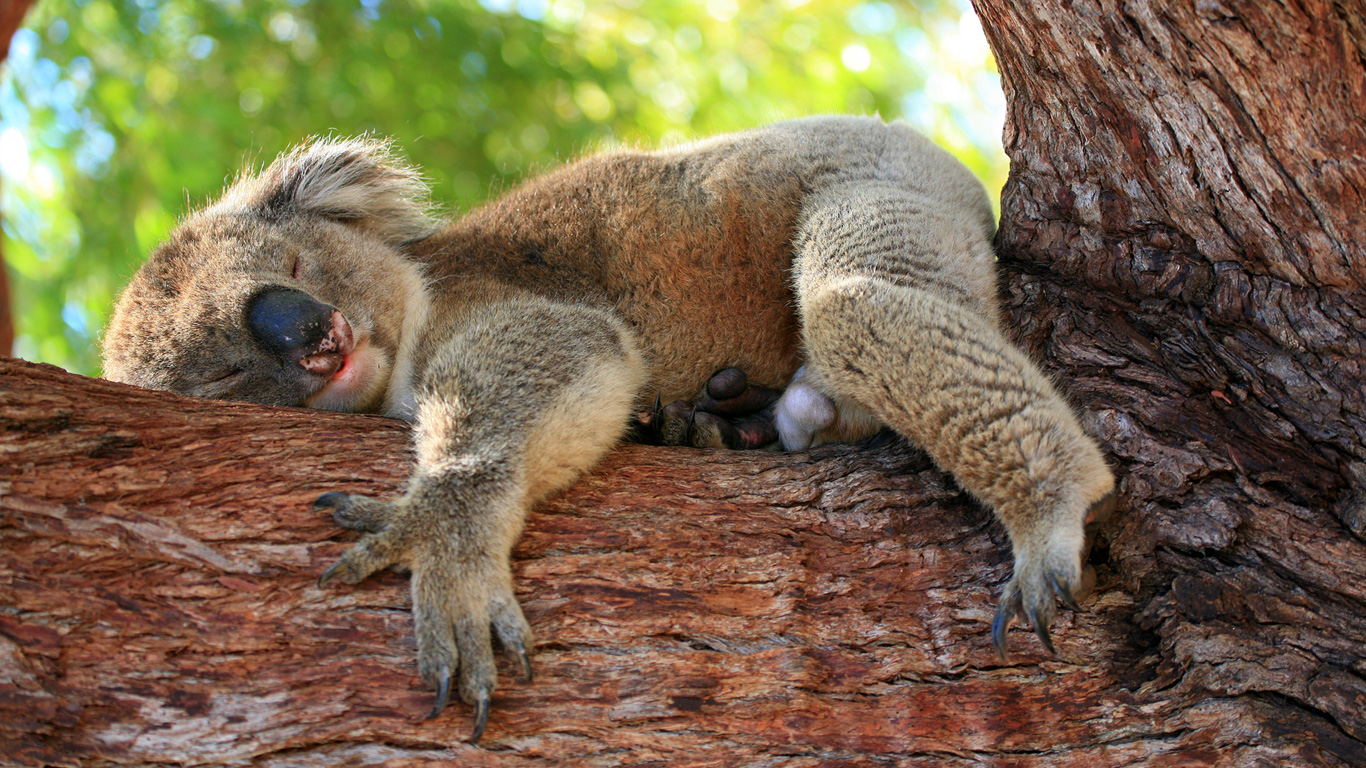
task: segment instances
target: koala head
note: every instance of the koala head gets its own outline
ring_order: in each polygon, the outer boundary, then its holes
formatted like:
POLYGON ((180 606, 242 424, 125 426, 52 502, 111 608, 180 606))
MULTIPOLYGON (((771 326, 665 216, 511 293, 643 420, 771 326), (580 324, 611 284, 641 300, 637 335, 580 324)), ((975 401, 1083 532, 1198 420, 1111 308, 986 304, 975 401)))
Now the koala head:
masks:
POLYGON ((421 271, 404 253, 435 230, 424 201, 427 190, 417 173, 393 159, 384 141, 324 139, 304 145, 280 157, 260 175, 240 177, 219 200, 186 218, 140 269, 121 296, 103 340, 104 370, 108 379, 195 396, 354 411, 373 411, 382 405, 408 313, 425 301, 421 271))

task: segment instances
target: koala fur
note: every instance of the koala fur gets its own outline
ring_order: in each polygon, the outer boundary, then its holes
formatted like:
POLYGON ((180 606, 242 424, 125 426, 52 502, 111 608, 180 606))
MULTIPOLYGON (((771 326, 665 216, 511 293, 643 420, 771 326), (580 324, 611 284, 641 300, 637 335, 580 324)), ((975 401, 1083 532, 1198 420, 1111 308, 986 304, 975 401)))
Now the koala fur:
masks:
POLYGON ((243 176, 215 203, 188 217, 152 256, 123 293, 105 337, 105 372, 111 379, 193 395, 386 414, 414 421, 418 463, 401 496, 387 500, 332 493, 318 500, 341 524, 366 533, 322 578, 352 583, 393 564, 411 569, 420 673, 437 688, 439 714, 454 676, 460 696, 475 707, 479 737, 495 680, 490 628, 529 671, 530 630, 513 595, 509 557, 530 507, 595 464, 626 432, 630 415, 656 397, 687 397, 718 367, 735 366, 772 387, 792 383, 774 414, 785 447, 864 437, 886 424, 915 443, 999 516, 1009 533, 1016 561, 992 631, 999 652, 1011 620, 1027 617, 1047 646, 1057 595, 1070 605, 1081 586, 1085 523, 1105 512, 1115 484, 1098 448, 1049 381, 1002 333, 992 252, 993 216, 983 187, 959 162, 908 127, 871 118, 807 118, 655 152, 623 151, 588 157, 531 181, 453 223, 429 217, 423 183, 380 142, 319 140, 287 153, 258 176, 243 176))

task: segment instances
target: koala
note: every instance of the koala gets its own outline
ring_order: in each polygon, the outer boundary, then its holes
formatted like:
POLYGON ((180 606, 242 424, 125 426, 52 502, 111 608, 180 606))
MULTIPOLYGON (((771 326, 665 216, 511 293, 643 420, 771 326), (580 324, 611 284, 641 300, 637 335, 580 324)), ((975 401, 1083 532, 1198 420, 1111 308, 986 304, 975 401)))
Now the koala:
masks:
POLYGON ((319 580, 352 584, 393 565, 410 570, 420 675, 437 690, 431 718, 445 709, 453 687, 476 712, 471 742, 483 733, 496 680, 492 635, 531 678, 532 633, 514 595, 509 556, 533 504, 572 483, 635 428, 652 421, 660 442, 754 447, 775 439, 788 449, 861 438, 888 427, 913 442, 1001 519, 1015 558, 990 633, 1002 658, 1010 624, 1027 619, 1048 651, 1057 598, 1074 609, 1082 587, 1086 529, 1113 506, 1115 480, 1097 445, 1049 380, 1003 333, 991 244, 995 223, 984 188, 962 164, 907 126, 874 118, 822 117, 795 120, 659 151, 619 151, 588 157, 541 176, 452 222, 432 217, 423 180, 381 141, 321 139, 289 151, 258 175, 244 174, 215 202, 187 217, 141 268, 121 295, 104 338, 104 372, 112 380, 194 396, 390 415, 413 422, 417 465, 399 496, 383 499, 332 491, 314 504, 362 536, 319 580), (688 427, 659 437, 664 401, 678 400, 688 427))

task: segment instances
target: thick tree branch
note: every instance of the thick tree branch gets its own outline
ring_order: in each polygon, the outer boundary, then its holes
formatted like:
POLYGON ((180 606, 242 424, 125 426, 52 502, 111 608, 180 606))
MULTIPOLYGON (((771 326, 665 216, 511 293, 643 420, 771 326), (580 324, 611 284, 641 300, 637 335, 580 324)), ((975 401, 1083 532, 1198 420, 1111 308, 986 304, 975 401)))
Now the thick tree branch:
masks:
MULTIPOLYGON (((467 707, 421 722, 429 695, 415 676, 405 577, 389 574, 355 588, 317 589, 314 579, 351 539, 309 504, 328 489, 393 493, 407 470, 407 429, 386 419, 191 400, 73 376, 50 367, 0 362, 0 606, 0 751, 7 763, 77 765, 144 763, 314 765, 382 758, 434 764, 457 754, 466 765, 556 765, 575 760, 698 765, 789 759, 794 766, 876 753, 894 764, 1106 765, 1219 747, 1242 720, 1263 725, 1258 743, 1238 747, 1245 756, 1280 760, 1326 734, 1360 749, 1326 718, 1289 711, 1280 731, 1265 730, 1275 704, 1229 692, 1208 700, 1173 679, 1182 649, 1159 656, 1131 621, 1136 605, 1102 563, 1101 590, 1082 615, 1064 614, 1058 626, 1059 656, 1048 658, 1028 631, 1013 631, 1011 663, 995 661, 985 631, 1010 562, 999 526, 910 448, 837 446, 794 454, 623 447, 588 479, 535 512, 517 554, 518 591, 537 634, 535 683, 518 682, 506 662, 489 732, 480 748, 466 747, 467 707)), ((1346 667, 1297 678, 1302 685, 1333 689, 1346 667)), ((1191 599, 1218 601, 1220 593, 1195 583, 1191 599)), ((1298 635, 1331 634, 1327 615, 1298 635)))

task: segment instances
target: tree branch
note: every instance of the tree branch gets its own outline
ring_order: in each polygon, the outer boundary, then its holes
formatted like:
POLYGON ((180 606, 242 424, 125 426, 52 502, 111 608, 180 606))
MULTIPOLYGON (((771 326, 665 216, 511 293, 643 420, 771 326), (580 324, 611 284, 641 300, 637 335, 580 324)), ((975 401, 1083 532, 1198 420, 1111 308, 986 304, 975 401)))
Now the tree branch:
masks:
MULTIPOLYGON (((1011 663, 997 663, 985 635, 997 591, 1009 572, 1008 543, 997 525, 911 448, 835 446, 804 453, 717 452, 625 446, 575 488, 537 509, 516 553, 519 593, 537 635, 535 683, 522 683, 504 661, 491 725, 480 748, 466 746, 468 708, 457 706, 436 721, 420 721, 430 696, 415 675, 406 577, 390 573, 353 588, 317 589, 315 578, 352 540, 309 504, 325 490, 394 493, 408 467, 406 425, 378 418, 187 399, 74 376, 53 367, 0 361, 0 540, 0 754, 16 765, 137 763, 331 765, 346 760, 460 761, 469 765, 553 765, 596 757, 628 764, 662 758, 675 766, 790 758, 798 765, 875 753, 889 760, 963 766, 993 755, 1014 765, 1056 765, 1057 754, 1086 765, 1116 764, 1218 744, 1231 718, 1265 703, 1215 699, 1197 707, 1209 726, 1176 725, 1165 711, 1181 704, 1146 645, 1152 638, 1129 623, 1136 604, 1102 565, 1102 591, 1080 616, 1065 612, 1058 625, 1059 655, 1050 659, 1027 630, 1013 631, 1011 663)), ((1254 749, 1261 758, 1285 754, 1292 738, 1254 749)))

